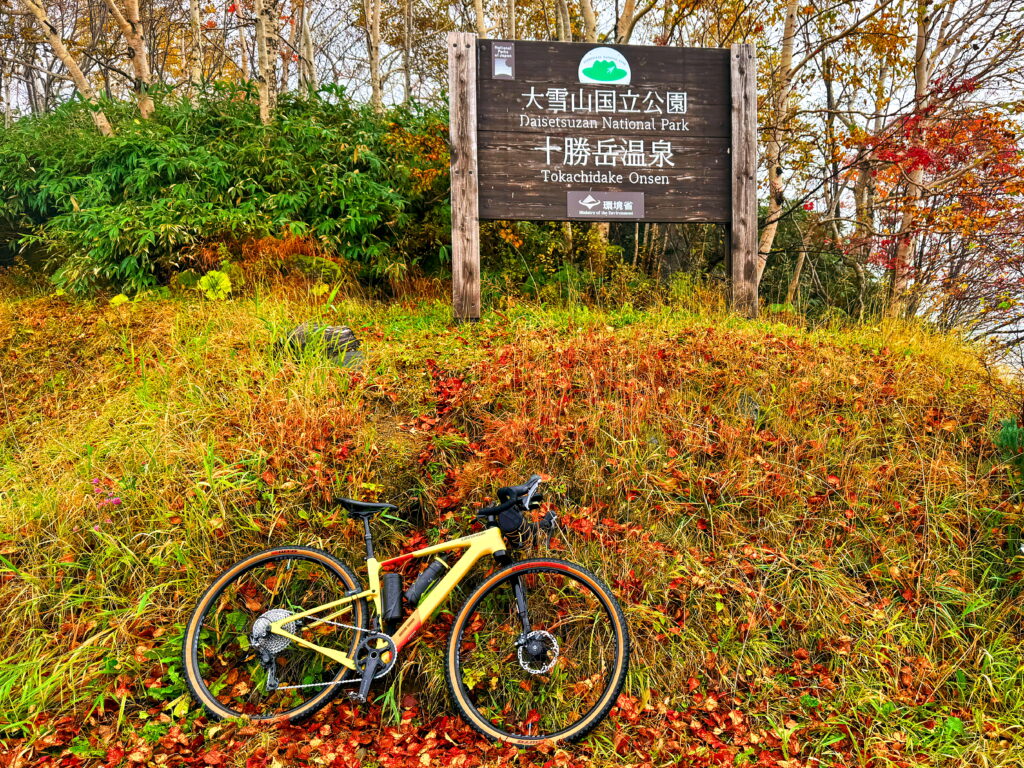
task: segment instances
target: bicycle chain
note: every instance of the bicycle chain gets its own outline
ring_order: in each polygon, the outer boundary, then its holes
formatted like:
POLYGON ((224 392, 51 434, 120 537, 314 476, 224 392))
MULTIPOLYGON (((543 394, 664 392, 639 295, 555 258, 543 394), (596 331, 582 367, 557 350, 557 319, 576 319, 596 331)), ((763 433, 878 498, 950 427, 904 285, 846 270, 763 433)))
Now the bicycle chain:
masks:
MULTIPOLYGON (((288 690, 303 689, 315 687, 328 687, 338 685, 354 685, 360 683, 359 678, 321 683, 300 684, 284 686, 277 686, 275 690, 288 690)), ((326 623, 335 626, 356 631, 367 635, 381 638, 392 642, 390 636, 379 632, 337 622, 325 619, 315 619, 312 623, 326 623)), ((360 642, 361 645, 368 638, 363 638, 360 642)), ((299 622, 297 630, 301 628, 301 622, 299 622)))

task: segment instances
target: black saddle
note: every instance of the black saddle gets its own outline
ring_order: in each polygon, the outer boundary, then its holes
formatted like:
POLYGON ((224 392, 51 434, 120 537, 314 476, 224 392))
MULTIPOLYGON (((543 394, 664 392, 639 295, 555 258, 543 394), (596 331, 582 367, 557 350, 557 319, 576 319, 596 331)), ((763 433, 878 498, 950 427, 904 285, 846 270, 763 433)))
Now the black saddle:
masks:
POLYGON ((340 498, 338 501, 340 505, 348 511, 350 517, 354 518, 367 519, 380 512, 385 511, 390 511, 399 509, 396 505, 386 503, 366 502, 345 498, 340 498))

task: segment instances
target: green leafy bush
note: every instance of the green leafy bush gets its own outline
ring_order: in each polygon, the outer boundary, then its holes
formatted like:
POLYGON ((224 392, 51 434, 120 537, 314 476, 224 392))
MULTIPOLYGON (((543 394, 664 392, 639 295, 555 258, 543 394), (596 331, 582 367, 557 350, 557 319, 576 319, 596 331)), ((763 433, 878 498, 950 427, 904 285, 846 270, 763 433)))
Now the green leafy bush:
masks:
POLYGON ((357 265, 365 278, 383 279, 412 265, 428 270, 447 257, 449 222, 445 115, 427 108, 396 109, 382 115, 352 102, 341 88, 327 88, 312 97, 283 95, 273 123, 261 125, 253 92, 244 86, 217 85, 194 103, 182 100, 159 103, 154 120, 138 121, 128 105, 114 104, 107 110, 116 127, 115 137, 98 136, 82 103, 68 104, 49 115, 21 120, 0 135, 0 221, 24 243, 45 247, 58 286, 80 291, 102 286, 133 293, 168 280, 177 269, 189 266, 189 254, 212 243, 284 235, 313 238, 326 253, 357 265))
POLYGON ((226 299, 231 292, 232 288, 231 280, 225 272, 216 270, 211 270, 202 277, 197 284, 197 288, 210 300, 221 300, 226 299))
POLYGON ((995 443, 1003 459, 1012 469, 1019 483, 1024 481, 1024 428, 1017 419, 1011 418, 1001 422, 1000 427, 995 439, 995 443))
POLYGON ((175 274, 170 281, 170 287, 172 291, 179 293, 196 288, 201 278, 195 270, 189 269, 185 269, 175 274))

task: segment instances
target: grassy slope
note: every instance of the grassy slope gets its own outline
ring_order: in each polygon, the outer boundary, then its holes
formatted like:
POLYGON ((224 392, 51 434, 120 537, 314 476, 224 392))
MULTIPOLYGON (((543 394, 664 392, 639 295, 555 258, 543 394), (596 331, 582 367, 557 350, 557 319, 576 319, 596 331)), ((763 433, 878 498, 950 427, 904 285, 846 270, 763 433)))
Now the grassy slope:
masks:
MULTIPOLYGON (((299 294, 222 303, 171 301, 113 307, 39 298, 0 303, 0 610, 0 713, 18 754, 58 756, 70 743, 84 757, 107 755, 110 744, 161 751, 175 723, 198 735, 177 671, 177 642, 189 606, 211 576, 239 556, 274 542, 322 545, 355 564, 360 539, 331 503, 332 495, 377 496, 416 511, 379 527, 381 552, 396 552, 421 530, 429 538, 466 530, 471 506, 500 484, 546 471, 568 528, 561 553, 598 569, 620 595, 636 636, 635 663, 616 729, 606 725, 575 758, 664 764, 686 752, 708 762, 811 760, 881 765, 919 757, 928 763, 1014 765, 1024 760, 1019 545, 1020 513, 990 452, 994 424, 1008 407, 970 354, 952 342, 901 327, 816 333, 664 308, 646 313, 517 309, 453 329, 444 306, 322 305, 322 300, 299 294), (365 341, 366 361, 358 372, 340 370, 314 355, 281 362, 271 341, 296 322, 318 316, 356 328, 365 341)), ((444 616, 364 727, 375 731, 402 716, 408 739, 439 723, 451 728, 439 670, 444 616)), ((272 756, 291 735, 263 736, 245 755, 272 756)), ((198 755, 225 737, 183 735, 198 755)), ((473 759, 495 764, 496 754, 479 751, 473 759)))

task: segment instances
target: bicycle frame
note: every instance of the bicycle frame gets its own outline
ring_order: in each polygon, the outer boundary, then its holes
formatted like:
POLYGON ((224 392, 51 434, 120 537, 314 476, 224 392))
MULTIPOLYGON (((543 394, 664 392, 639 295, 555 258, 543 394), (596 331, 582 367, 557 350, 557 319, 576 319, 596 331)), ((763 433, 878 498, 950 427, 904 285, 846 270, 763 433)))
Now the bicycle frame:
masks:
POLYGON ((483 531, 431 546, 397 557, 382 561, 373 556, 366 560, 369 589, 286 617, 271 623, 270 632, 287 638, 299 645, 320 653, 352 670, 356 669, 355 661, 345 652, 323 647, 288 632, 284 625, 313 616, 318 617, 311 625, 335 619, 350 610, 355 600, 372 599, 378 617, 383 616, 380 583, 380 574, 383 569, 401 564, 411 559, 428 557, 443 552, 461 549, 465 551, 445 575, 423 598, 419 605, 391 637, 399 652, 416 634, 479 560, 486 556, 505 551, 507 547, 499 529, 491 527, 483 531))

